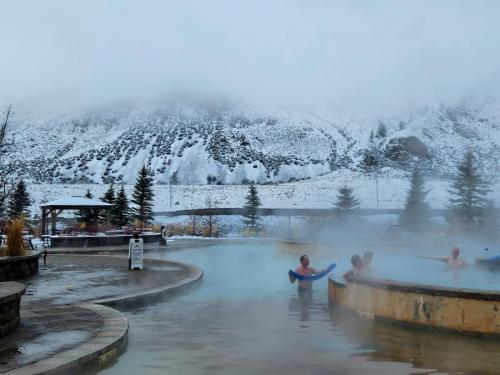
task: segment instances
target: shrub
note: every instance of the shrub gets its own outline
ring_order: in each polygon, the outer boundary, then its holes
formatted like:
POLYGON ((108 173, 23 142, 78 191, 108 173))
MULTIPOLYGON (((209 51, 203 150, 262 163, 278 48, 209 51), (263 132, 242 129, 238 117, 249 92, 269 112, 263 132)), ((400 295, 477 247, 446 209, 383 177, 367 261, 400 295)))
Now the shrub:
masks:
POLYGON ((24 255, 25 251, 23 241, 22 232, 24 228, 24 221, 23 217, 18 219, 12 220, 8 223, 7 228, 7 256, 20 256, 24 255))

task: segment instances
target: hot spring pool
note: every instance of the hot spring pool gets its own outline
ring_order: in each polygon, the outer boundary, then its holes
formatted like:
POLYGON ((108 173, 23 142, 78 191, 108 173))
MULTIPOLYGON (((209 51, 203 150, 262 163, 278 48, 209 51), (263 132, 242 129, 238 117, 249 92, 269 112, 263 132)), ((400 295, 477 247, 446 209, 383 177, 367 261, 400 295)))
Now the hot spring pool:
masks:
MULTIPOLYGON (((500 340, 469 337, 403 328, 384 323, 364 321, 328 308, 327 277, 315 283, 312 295, 304 296, 298 294, 296 286, 289 283, 287 276, 288 269, 297 266, 299 253, 282 251, 273 243, 251 243, 216 245, 176 251, 160 250, 147 256, 185 262, 202 267, 205 273, 202 281, 194 286, 171 295, 156 304, 122 310, 129 318, 130 326, 128 347, 113 365, 98 372, 102 374, 272 374, 284 372, 288 374, 354 374, 475 373, 497 373, 500 366, 500 340)), ((483 271, 468 270, 463 273, 449 272, 440 264, 399 253, 382 254, 375 249, 374 270, 378 276, 422 282, 422 274, 433 284, 474 287, 488 285, 490 289, 500 288, 500 275, 483 271)), ((325 252, 309 252, 312 267, 322 268, 334 260, 338 262, 337 276, 346 270, 351 251, 334 257, 325 252)))

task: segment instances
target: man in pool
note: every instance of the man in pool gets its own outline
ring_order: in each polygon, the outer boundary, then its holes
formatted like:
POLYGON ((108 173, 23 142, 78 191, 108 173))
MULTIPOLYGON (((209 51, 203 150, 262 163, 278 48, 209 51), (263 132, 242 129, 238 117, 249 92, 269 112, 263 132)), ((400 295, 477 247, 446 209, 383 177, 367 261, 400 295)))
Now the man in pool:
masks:
POLYGON ((362 258, 358 255, 353 255, 351 259, 352 268, 343 275, 344 279, 348 281, 351 279, 361 276, 362 271, 363 267, 363 262, 362 258))
POLYGON ((461 258, 460 257, 460 251, 459 247, 454 247, 452 248, 451 253, 451 257, 424 257, 433 260, 437 260, 445 263, 449 266, 453 268, 463 268, 467 267, 468 264, 461 258))
MULTIPOLYGON (((307 255, 302 255, 300 258, 300 266, 296 268, 295 273, 304 276, 312 276, 320 272, 309 266, 310 262, 307 255)), ((299 289, 310 289, 312 286, 312 281, 298 280, 298 285, 299 289)), ((291 275, 289 275, 290 283, 294 283, 296 279, 291 275)))

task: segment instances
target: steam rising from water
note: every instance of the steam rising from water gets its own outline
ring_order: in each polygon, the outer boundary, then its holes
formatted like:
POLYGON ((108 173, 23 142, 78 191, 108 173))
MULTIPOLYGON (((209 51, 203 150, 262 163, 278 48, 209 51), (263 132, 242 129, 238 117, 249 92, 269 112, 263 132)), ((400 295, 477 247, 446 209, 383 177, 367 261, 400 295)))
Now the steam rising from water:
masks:
POLYGON ((500 255, 500 248, 496 244, 496 239, 486 235, 465 233, 448 234, 448 225, 437 226, 418 233, 395 227, 394 230, 388 230, 391 225, 371 223, 361 216, 343 221, 328 219, 321 220, 316 219, 297 226, 292 230, 294 240, 300 243, 303 250, 297 250, 297 260, 302 251, 310 256, 312 266, 316 268, 326 267, 332 260, 338 264, 334 272, 335 278, 339 278, 351 267, 350 258, 355 254, 362 256, 365 251, 372 251, 374 255, 370 277, 389 279, 400 281, 457 288, 496 290, 500 291, 500 272, 484 270, 475 265, 475 258, 489 258, 500 255), (460 256, 470 265, 465 269, 451 269, 443 262, 420 258, 420 256, 451 256, 451 249, 454 245, 461 248, 460 256), (315 243, 322 244, 319 248, 315 243))

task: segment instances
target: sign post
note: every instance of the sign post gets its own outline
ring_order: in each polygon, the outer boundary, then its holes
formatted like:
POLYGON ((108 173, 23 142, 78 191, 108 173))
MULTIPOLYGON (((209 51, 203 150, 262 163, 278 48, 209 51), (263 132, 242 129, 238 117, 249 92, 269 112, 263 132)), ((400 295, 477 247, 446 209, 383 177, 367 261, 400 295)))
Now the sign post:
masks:
POLYGON ((129 269, 133 270, 138 269, 143 270, 143 239, 131 238, 129 244, 129 269))
POLYGON ((164 226, 162 226, 161 229, 161 239, 160 241, 162 246, 167 246, 168 235, 168 231, 166 227, 164 226))

